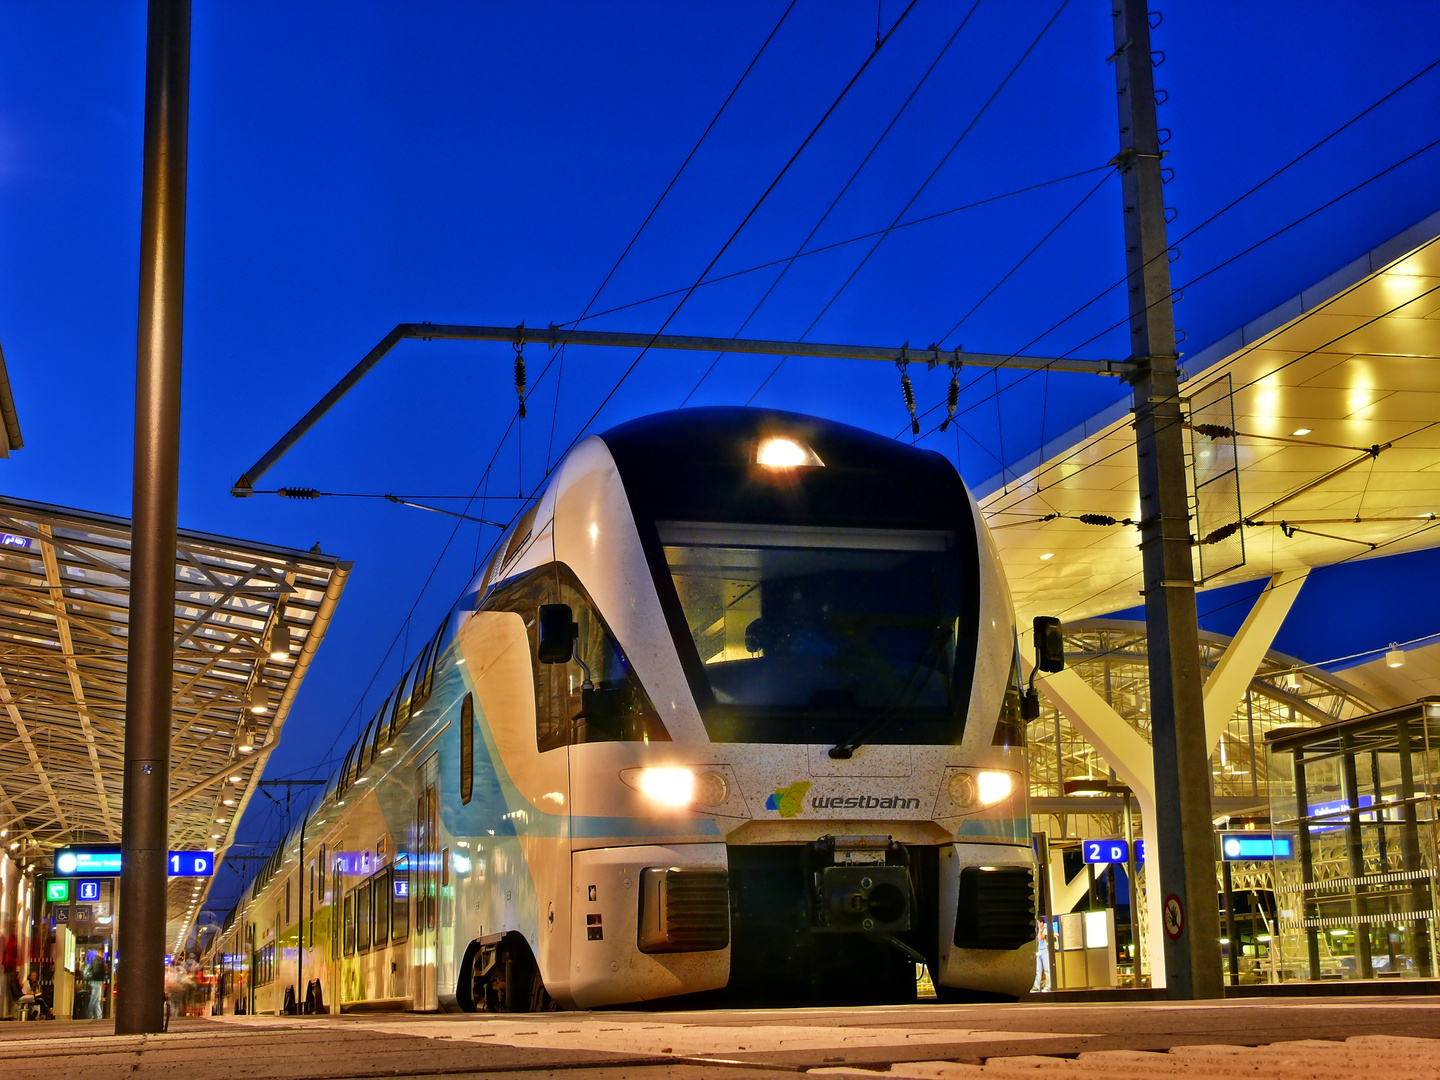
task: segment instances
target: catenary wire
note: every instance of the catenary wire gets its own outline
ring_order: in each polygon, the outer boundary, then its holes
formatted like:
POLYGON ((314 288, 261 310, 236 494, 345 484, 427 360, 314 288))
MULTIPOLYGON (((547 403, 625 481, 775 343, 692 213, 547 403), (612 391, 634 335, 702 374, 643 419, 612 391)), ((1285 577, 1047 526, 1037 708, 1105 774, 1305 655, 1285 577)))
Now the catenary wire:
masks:
MULTIPOLYGON (((696 280, 688 289, 652 337, 652 341, 660 336, 741 233, 861 77, 875 58, 914 8, 919 0, 911 0, 814 126, 696 280)), ((651 347, 647 343, 592 413, 560 455, 562 459, 580 440, 591 425, 637 367, 651 347)))
MULTIPOLYGON (((979 122, 1067 7, 1070 0, 1062 0, 1058 7, 990 96, 981 106, 955 141, 891 222, 891 230, 896 226, 948 162, 960 145, 979 122)), ((811 333, 874 255, 889 234, 888 229, 870 248, 798 339, 803 341, 811 333)), ((787 358, 783 356, 747 400, 747 405, 752 403, 782 368, 787 358)))
MULTIPOLYGON (((739 337, 749 325, 853 185, 955 42, 983 0, 975 0, 947 41, 943 45, 933 60, 836 195, 789 259, 784 261, 778 273, 733 336, 739 337)), ((717 354, 705 371, 682 401, 680 407, 684 407, 726 354, 722 352, 717 354)))

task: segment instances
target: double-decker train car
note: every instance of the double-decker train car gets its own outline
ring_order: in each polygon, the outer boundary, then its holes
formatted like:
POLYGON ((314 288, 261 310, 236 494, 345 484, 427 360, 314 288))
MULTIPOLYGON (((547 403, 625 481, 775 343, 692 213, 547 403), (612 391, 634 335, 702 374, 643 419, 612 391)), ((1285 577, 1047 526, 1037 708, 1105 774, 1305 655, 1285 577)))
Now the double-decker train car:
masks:
POLYGON ((983 519, 957 472, 942 456, 830 421, 775 411, 713 407, 636 419, 576 445, 364 729, 333 780, 251 884, 210 950, 225 1011, 585 1008, 715 991, 748 1001, 905 1000, 915 996, 917 962, 926 964, 941 999, 979 992, 1017 996, 1032 984, 1036 925, 1015 626, 1003 573, 983 519))

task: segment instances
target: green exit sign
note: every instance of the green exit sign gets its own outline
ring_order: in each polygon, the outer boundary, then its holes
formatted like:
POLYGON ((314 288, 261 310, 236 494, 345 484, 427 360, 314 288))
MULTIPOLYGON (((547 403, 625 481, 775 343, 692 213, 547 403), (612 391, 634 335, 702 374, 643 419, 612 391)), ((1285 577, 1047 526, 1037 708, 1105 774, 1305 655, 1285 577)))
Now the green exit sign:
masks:
POLYGON ((53 903, 68 903, 70 898, 70 884, 68 880, 60 879, 53 879, 46 882, 46 900, 53 903))

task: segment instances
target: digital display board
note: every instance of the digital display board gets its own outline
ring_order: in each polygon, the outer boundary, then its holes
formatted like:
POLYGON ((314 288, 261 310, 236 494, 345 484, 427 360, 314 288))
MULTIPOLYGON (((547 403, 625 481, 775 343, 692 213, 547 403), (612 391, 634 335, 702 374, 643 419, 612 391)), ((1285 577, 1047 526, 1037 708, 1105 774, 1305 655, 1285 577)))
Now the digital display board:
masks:
POLYGON ((1247 832, 1221 834, 1221 858, 1226 861, 1270 861, 1293 858, 1293 837, 1289 835, 1247 831, 1247 832))
MULTIPOLYGON (((97 877, 114 877, 121 873, 122 861, 120 848, 116 846, 100 847, 72 847, 57 850, 55 856, 55 874, 64 877, 90 876, 97 877)), ((214 874, 214 853, 207 851, 170 851, 167 863, 168 877, 208 877, 214 874)))
POLYGON ((121 872, 121 852, 118 846, 103 847, 75 847, 60 849, 55 854, 55 874, 69 877, 84 875, 116 876, 121 872))

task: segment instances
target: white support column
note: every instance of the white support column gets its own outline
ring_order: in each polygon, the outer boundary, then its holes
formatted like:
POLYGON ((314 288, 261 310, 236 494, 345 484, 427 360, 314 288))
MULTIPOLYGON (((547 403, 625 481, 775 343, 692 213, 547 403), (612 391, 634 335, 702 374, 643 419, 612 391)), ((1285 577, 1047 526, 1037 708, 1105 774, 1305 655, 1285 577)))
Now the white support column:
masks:
POLYGON ((1277 572, 1257 598, 1250 612, 1203 687, 1204 708, 1207 744, 1212 753, 1242 700, 1250 683, 1273 642, 1309 572, 1308 568, 1277 572))
MULTIPOLYGON (((1073 670, 1037 675, 1037 686, 1086 738, 1105 759, 1135 795, 1147 833, 1153 837, 1156 816, 1153 756, 1150 745, 1137 730, 1114 710, 1073 670)), ((1166 985, 1161 891, 1157 888, 1146 888, 1147 909, 1145 955, 1150 963, 1152 986, 1158 988, 1166 985)), ((1146 881, 1151 883, 1159 881, 1159 844, 1152 840, 1146 847, 1146 881)), ((1032 666, 1022 655, 1022 664, 1027 677, 1032 666)))

